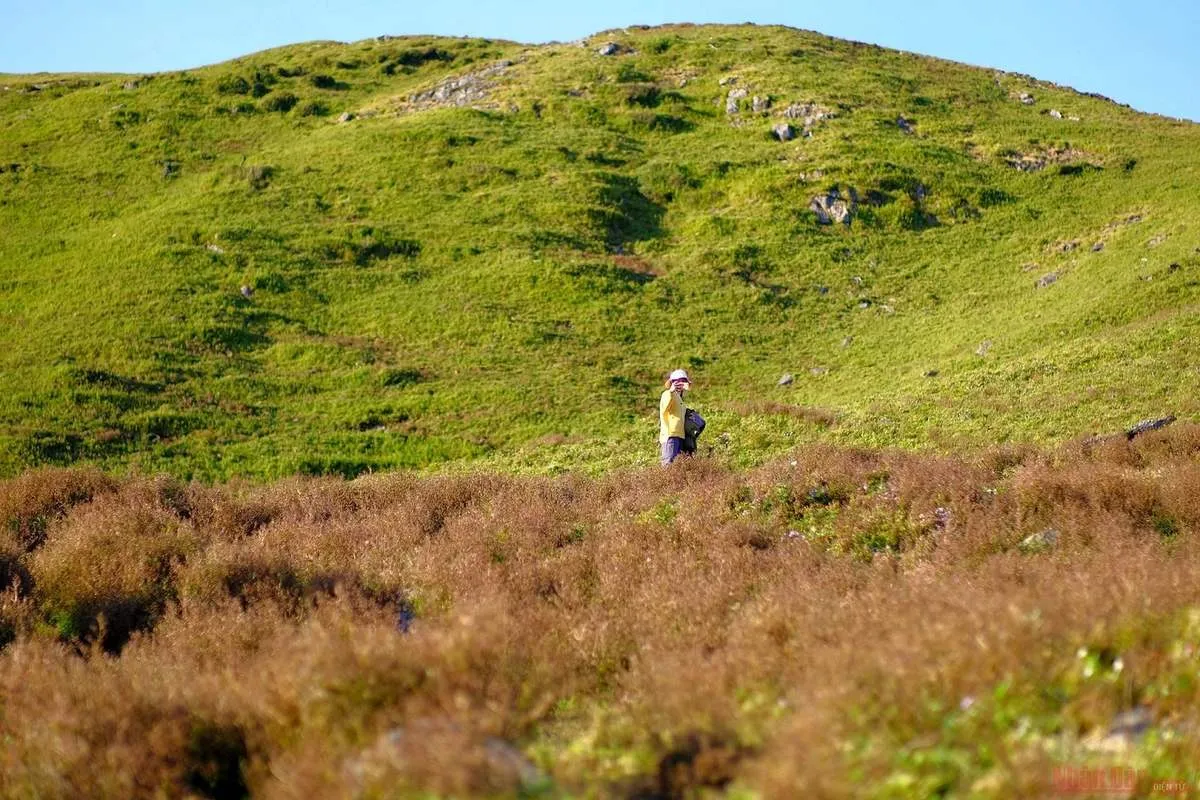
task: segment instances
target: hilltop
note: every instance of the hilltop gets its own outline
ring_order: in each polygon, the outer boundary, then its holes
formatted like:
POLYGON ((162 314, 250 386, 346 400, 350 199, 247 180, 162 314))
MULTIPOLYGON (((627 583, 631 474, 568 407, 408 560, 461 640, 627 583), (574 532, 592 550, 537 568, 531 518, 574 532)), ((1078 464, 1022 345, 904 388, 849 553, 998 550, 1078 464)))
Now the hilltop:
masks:
POLYGON ((38 465, 82 463, 211 479, 479 464, 510 470, 609 469, 653 460, 653 409, 662 372, 679 365, 693 370, 716 457, 735 466, 759 463, 802 442, 951 449, 1005 442, 1050 443, 1125 427, 1146 416, 1194 417, 1200 235, 1192 218, 1200 186, 1200 126, 1153 116, 1033 79, 778 27, 677 26, 609 31, 577 43, 531 46, 494 40, 405 37, 287 46, 201 69, 151 75, 0 76, 0 474, 38 465))

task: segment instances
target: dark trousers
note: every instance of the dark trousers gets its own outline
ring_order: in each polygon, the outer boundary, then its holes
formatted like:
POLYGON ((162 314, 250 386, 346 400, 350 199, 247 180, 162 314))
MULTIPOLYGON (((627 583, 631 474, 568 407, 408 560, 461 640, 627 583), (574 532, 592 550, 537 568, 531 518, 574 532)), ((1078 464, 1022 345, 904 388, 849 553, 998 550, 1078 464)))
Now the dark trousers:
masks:
POLYGON ((670 464, 679 457, 682 451, 683 439, 679 437, 669 437, 666 442, 661 443, 661 464, 665 466, 670 464))

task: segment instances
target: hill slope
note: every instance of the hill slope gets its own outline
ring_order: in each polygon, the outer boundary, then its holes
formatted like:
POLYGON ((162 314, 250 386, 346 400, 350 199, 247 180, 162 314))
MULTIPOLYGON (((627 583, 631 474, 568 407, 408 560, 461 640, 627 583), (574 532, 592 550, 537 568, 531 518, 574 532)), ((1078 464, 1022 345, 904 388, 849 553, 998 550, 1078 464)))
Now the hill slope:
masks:
POLYGON ((426 37, 293 45, 195 71, 147 76, 0 76, 0 438, 0 473, 38 464, 88 461, 209 478, 384 469, 483 459, 512 468, 616 467, 652 460, 653 410, 661 374, 678 364, 693 369, 718 455, 748 464, 809 439, 909 446, 1055 440, 1122 426, 1166 410, 1193 417, 1200 235, 1190 214, 1200 193, 1200 129, 1034 80, 781 28, 684 26, 611 32, 581 43, 538 46, 426 37), (813 198, 852 212, 848 223, 821 223, 813 198), (771 135, 777 125, 791 125, 789 142, 771 135))

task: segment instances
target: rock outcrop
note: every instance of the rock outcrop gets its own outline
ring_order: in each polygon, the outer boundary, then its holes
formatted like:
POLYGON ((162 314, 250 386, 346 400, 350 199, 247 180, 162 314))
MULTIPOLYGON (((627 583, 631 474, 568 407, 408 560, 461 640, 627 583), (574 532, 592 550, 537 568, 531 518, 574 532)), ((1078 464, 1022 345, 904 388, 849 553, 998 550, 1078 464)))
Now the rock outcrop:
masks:
POLYGON ((844 224, 849 224, 857 207, 857 193, 852 189, 848 192, 848 196, 844 198, 836 187, 826 192, 816 196, 810 201, 809 208, 816 216, 818 223, 826 225, 836 222, 844 224))

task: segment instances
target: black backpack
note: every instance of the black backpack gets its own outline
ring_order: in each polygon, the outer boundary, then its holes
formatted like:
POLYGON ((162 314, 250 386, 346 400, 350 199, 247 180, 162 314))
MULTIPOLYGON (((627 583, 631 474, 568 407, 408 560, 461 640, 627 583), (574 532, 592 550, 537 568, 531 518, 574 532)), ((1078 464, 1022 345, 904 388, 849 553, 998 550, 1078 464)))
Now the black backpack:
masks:
POLYGON ((706 426, 705 420, 695 409, 687 408, 684 415, 684 436, 681 448, 681 452, 692 453, 696 452, 697 446, 697 440, 702 433, 706 426))

